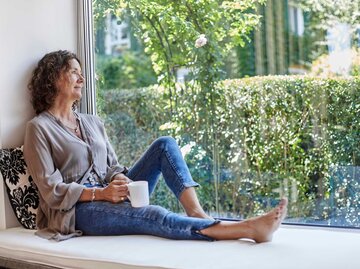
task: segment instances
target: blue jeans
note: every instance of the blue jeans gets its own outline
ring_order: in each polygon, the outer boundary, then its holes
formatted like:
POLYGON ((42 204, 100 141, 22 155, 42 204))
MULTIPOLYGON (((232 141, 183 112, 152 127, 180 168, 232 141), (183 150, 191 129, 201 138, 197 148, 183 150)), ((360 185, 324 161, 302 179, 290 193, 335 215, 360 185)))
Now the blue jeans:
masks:
MULTIPOLYGON (((94 202, 80 202, 76 204, 76 229, 80 230, 86 235, 118 235, 141 234, 153 235, 171 239, 213 240, 213 239, 198 232, 219 222, 219 221, 206 219, 187 217, 171 212, 164 208, 155 205, 151 205, 140 208, 133 208, 128 200, 122 203, 115 204, 103 201, 98 201, 94 202)), ((130 169, 127 176, 134 181, 141 180, 147 180, 149 184, 149 193, 152 194, 157 183, 161 172, 167 185, 178 199, 185 188, 199 186, 193 180, 179 148, 175 140, 170 137, 161 137, 152 143, 148 150, 143 155, 130 169)))

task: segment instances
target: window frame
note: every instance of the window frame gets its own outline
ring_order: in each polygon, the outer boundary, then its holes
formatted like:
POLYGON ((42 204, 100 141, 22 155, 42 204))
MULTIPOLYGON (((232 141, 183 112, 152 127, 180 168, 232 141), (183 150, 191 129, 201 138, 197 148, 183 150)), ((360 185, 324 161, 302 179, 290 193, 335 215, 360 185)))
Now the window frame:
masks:
POLYGON ((78 31, 77 40, 77 54, 82 63, 83 74, 85 77, 85 84, 79 110, 84 113, 96 115, 96 89, 95 66, 95 62, 93 34, 93 18, 92 0, 78 0, 76 5, 77 11, 77 27, 78 31))
MULTIPOLYGON (((96 86, 95 63, 95 54, 93 33, 94 33, 93 15, 92 0, 77 0, 78 16, 78 55, 83 64, 83 73, 85 76, 85 86, 83 95, 80 106, 80 112, 85 113, 96 115, 97 110, 96 107, 96 86)), ((356 231, 356 232, 360 231, 360 227, 346 226, 342 226, 311 223, 289 222, 285 220, 282 224, 300 228, 305 227, 331 230, 356 231)), ((301 25, 300 32, 298 23, 300 10, 291 6, 297 14, 296 18, 295 33, 299 36, 303 36, 303 25, 301 25)), ((221 220, 232 221, 236 221, 239 219, 233 218, 223 218, 221 220)), ((301 13, 301 19, 303 19, 303 14, 301 13)), ((360 34, 360 27, 359 29, 359 36, 360 34)))

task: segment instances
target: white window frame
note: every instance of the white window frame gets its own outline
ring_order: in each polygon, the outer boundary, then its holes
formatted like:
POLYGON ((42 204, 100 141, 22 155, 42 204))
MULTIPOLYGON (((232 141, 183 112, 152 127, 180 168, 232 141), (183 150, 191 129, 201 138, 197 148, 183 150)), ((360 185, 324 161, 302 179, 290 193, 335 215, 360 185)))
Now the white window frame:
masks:
POLYGON ((77 24, 78 33, 77 42, 78 46, 77 50, 77 54, 82 63, 82 67, 85 78, 85 86, 83 92, 82 99, 80 105, 80 112, 90 114, 96 115, 96 90, 95 67, 95 62, 93 44, 93 19, 92 0, 78 0, 77 3, 78 25, 77 24))

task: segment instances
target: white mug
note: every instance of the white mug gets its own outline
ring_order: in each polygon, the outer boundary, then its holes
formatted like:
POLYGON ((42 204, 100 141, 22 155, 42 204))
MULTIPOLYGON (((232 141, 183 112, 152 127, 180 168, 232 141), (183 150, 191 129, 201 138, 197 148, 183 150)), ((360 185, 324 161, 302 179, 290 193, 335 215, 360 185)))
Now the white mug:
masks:
POLYGON ((131 203, 132 207, 143 207, 149 205, 149 197, 148 182, 146 181, 135 181, 128 184, 127 185, 129 193, 129 195, 127 196, 131 203))

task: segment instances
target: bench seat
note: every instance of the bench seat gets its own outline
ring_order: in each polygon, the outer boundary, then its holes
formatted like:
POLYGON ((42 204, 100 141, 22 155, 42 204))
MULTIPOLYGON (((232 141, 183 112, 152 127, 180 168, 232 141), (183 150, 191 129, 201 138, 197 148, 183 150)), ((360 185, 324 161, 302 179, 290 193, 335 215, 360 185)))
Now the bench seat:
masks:
POLYGON ((10 266, 16 269, 18 261, 18 268, 27 268, 22 262, 38 266, 33 268, 85 268, 89 269, 138 268, 174 268, 209 269, 213 268, 280 269, 296 268, 356 269, 360 268, 360 260, 357 255, 360 249, 360 230, 325 229, 283 225, 275 235, 273 242, 258 244, 249 241, 241 240, 209 242, 201 241, 178 241, 149 236, 84 236, 60 242, 56 242, 45 240, 34 235, 34 231, 18 227, 0 231, 0 266, 10 266))

